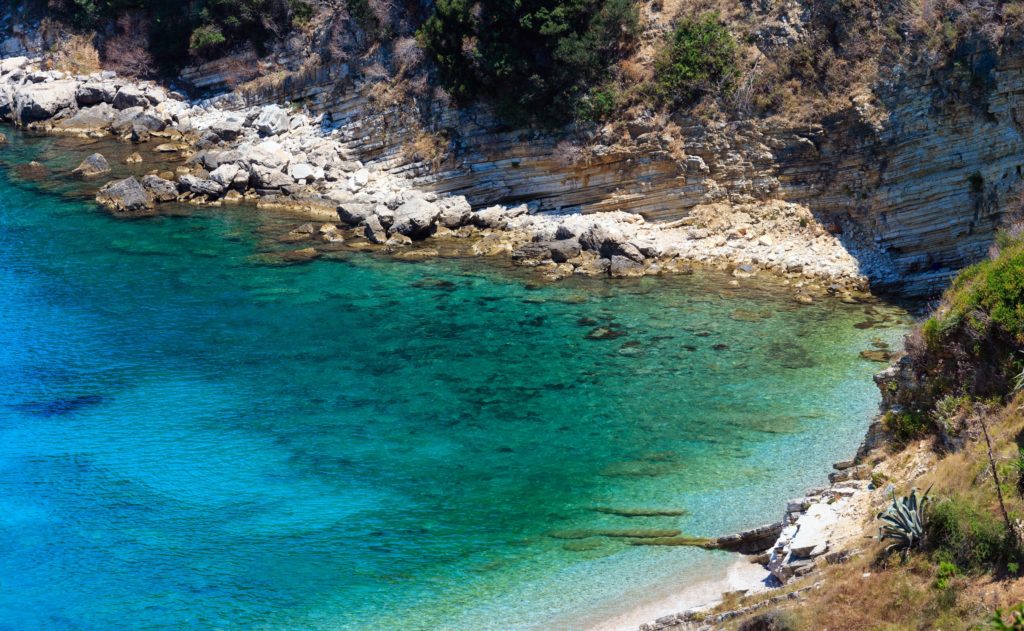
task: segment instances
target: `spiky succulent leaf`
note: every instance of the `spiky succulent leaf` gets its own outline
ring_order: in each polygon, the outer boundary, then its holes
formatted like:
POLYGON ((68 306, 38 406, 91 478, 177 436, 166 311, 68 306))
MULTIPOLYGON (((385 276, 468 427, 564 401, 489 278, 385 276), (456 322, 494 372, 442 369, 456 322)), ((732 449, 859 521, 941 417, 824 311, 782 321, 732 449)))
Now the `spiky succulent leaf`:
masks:
POLYGON ((919 547, 923 544, 925 527, 925 509, 929 498, 930 488, 919 498, 917 489, 912 489, 911 495, 898 499, 893 491, 892 503, 886 510, 878 514, 877 518, 883 522, 880 528, 879 539, 883 541, 890 540, 894 542, 885 548, 886 555, 896 550, 905 555, 911 550, 919 547))

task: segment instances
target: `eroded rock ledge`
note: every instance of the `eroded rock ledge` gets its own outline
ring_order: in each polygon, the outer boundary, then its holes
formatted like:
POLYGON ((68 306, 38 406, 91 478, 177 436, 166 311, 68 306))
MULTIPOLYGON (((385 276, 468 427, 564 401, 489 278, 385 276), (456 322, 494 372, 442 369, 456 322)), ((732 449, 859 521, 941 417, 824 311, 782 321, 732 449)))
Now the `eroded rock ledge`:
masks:
MULTIPOLYGON (((647 222, 638 214, 612 210, 588 214, 539 212, 535 204, 473 208, 464 196, 418 191, 412 177, 381 169, 370 169, 352 157, 343 137, 321 118, 273 104, 248 107, 235 93, 194 103, 179 94, 150 82, 129 81, 109 72, 78 76, 42 70, 31 59, 20 57, 0 61, 0 118, 20 126, 47 133, 86 137, 113 136, 130 143, 155 143, 155 151, 180 154, 183 164, 175 170, 105 184, 96 198, 115 213, 133 217, 152 215, 160 203, 172 201, 212 204, 252 201, 297 212, 326 223, 315 232, 328 242, 355 238, 394 251, 423 240, 444 238, 472 240, 468 251, 479 256, 509 255, 516 264, 534 267, 550 280, 576 274, 622 277, 683 271, 695 263, 730 267, 738 278, 764 270, 794 278, 799 301, 809 301, 812 288, 844 291, 868 288, 858 262, 836 237, 824 229, 805 206, 781 201, 741 204, 714 203, 693 207, 686 218, 668 223, 647 222)), ((94 165, 82 165, 94 176, 103 172, 94 165)))

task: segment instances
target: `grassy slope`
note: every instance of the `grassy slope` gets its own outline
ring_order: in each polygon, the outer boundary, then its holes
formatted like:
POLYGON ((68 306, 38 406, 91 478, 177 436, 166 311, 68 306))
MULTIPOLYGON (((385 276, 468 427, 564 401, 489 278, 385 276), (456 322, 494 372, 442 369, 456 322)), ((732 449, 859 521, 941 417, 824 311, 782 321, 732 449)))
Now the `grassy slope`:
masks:
MULTIPOLYGON (((865 516, 863 545, 850 562, 830 566, 785 588, 791 591, 814 585, 797 604, 773 605, 729 624, 731 628, 812 630, 987 629, 995 612, 1024 602, 1024 547, 1015 540, 1002 515, 983 430, 988 430, 1005 505, 1012 523, 1024 518, 1024 497, 1019 464, 1024 462, 1024 392, 1014 392, 1024 338, 1024 238, 1002 235, 992 259, 963 270, 934 313, 910 339, 899 390, 886 398, 897 410, 913 408, 923 420, 915 436, 896 436, 865 460, 874 467, 876 485, 886 487, 891 480, 899 495, 932 487, 927 545, 903 561, 897 555, 886 558, 877 537, 878 521, 865 516), (754 626, 774 616, 778 626, 754 626), (958 441, 950 441, 952 431, 958 432, 958 441)), ((721 609, 746 607, 770 595, 725 603, 721 609)), ((888 504, 884 489, 872 496, 879 511, 888 504)))

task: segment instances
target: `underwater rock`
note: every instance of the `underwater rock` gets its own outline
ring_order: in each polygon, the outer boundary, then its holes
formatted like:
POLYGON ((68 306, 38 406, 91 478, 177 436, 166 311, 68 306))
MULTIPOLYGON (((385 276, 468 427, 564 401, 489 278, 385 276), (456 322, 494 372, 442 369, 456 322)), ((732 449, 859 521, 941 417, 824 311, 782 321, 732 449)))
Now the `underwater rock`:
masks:
POLYGON ((892 352, 877 349, 875 350, 865 350, 860 352, 859 355, 862 359, 880 363, 889 363, 894 355, 892 352))
POLYGON ((681 509, 636 508, 595 507, 591 509, 596 512, 625 517, 657 517, 680 516, 686 515, 688 511, 681 509))
POLYGON ((20 403, 12 406, 16 409, 33 415, 45 417, 65 415, 86 407, 100 404, 105 399, 100 395, 82 395, 65 399, 57 399, 50 401, 20 403))
POLYGON ((297 250, 293 250, 280 253, 279 256, 280 260, 287 263, 303 263, 311 261, 315 259, 319 256, 319 252, 314 248, 310 247, 297 250))
POLYGON ((71 173, 77 177, 88 178, 97 177, 103 175, 111 174, 111 168, 105 157, 99 153, 93 153, 82 161, 71 173))
POLYGON ((584 337, 589 340, 610 340, 625 336, 628 334, 620 329, 604 327, 595 327, 584 337))
POLYGON ((27 164, 20 164, 15 167, 15 171, 21 179, 32 181, 42 180, 46 178, 50 175, 49 169, 41 163, 36 161, 32 161, 27 164))

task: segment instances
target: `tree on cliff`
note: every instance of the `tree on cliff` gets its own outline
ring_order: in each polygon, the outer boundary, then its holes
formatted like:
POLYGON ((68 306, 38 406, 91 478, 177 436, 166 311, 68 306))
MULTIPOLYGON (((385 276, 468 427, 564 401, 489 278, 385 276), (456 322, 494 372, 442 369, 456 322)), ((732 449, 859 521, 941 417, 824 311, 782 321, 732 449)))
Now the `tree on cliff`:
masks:
POLYGON ((572 116, 576 104, 588 89, 607 75, 609 66, 628 52, 639 31, 638 13, 631 0, 438 0, 433 13, 418 32, 421 44, 436 62, 441 81, 455 98, 464 103, 483 95, 494 102, 500 115, 516 123, 530 122, 551 123, 563 122, 572 116))

